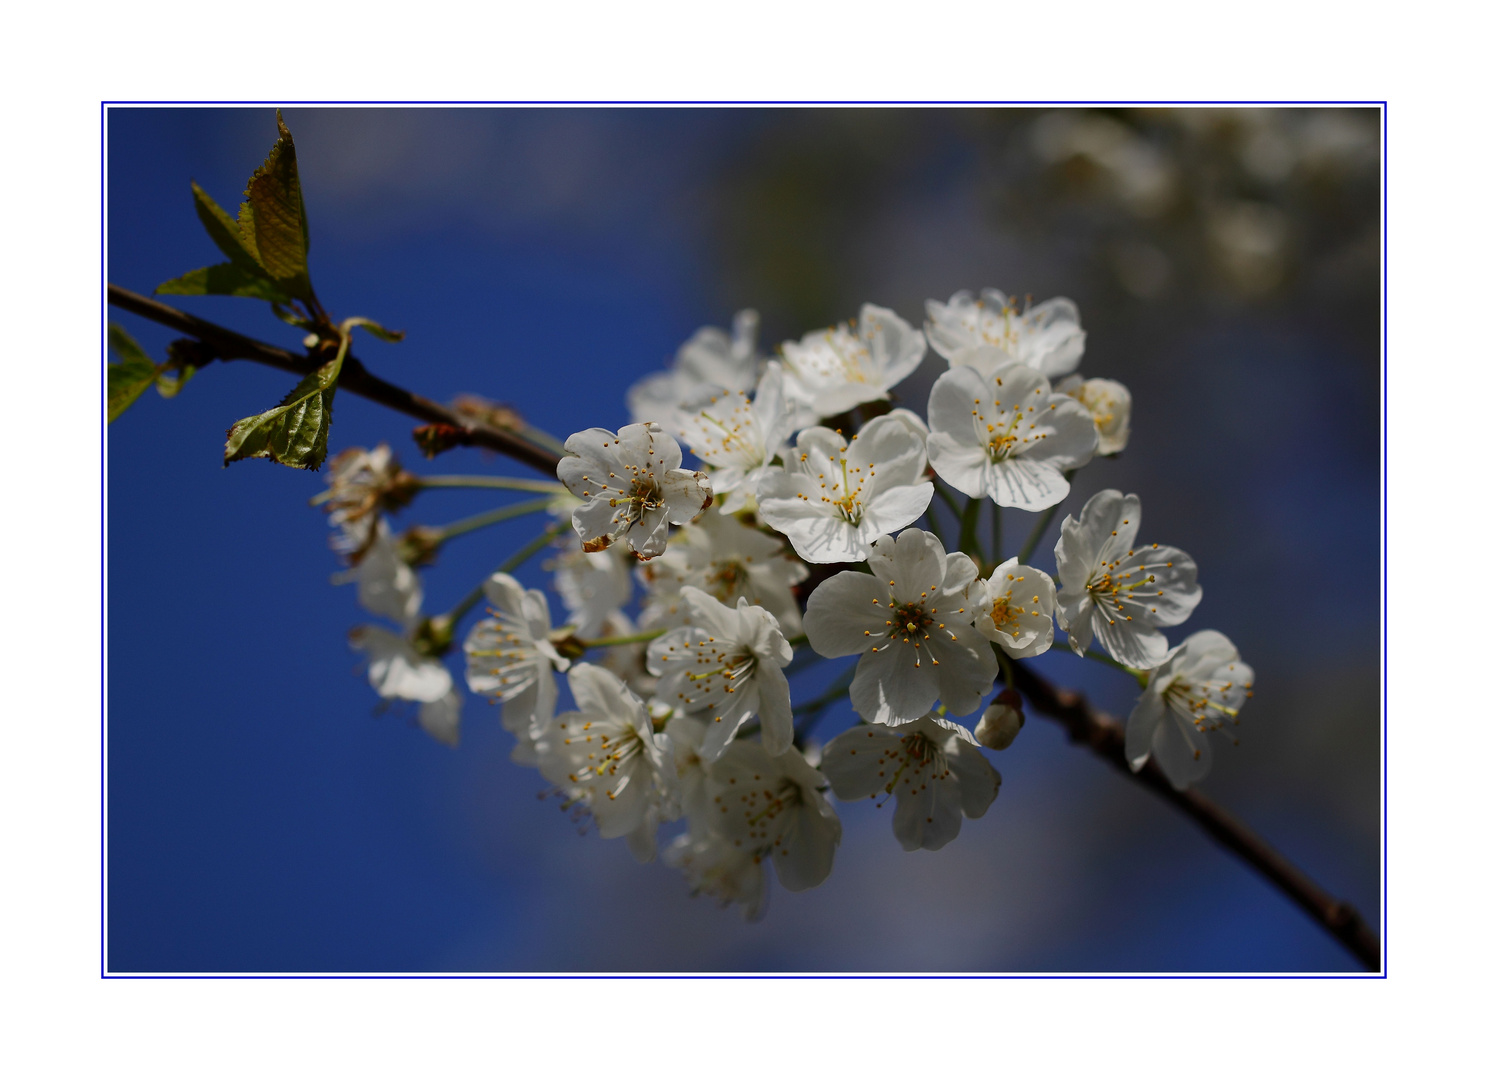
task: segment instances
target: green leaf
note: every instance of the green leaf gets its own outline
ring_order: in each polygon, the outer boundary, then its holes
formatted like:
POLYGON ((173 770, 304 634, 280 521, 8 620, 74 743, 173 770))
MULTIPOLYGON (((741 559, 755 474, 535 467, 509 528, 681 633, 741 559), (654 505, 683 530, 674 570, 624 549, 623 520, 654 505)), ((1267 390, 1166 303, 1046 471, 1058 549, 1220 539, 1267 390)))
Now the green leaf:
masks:
POLYGON ((167 374, 163 369, 159 374, 155 384, 162 398, 170 399, 177 395, 187 382, 193 377, 197 370, 194 366, 187 366, 180 369, 177 374, 167 374))
POLYGON ((347 326, 360 326, 379 341, 390 341, 395 345, 408 335, 400 330, 389 330, 368 318, 358 318, 347 319, 347 326))
POLYGON ((238 233, 243 246, 254 259, 285 291, 297 299, 308 300, 313 297, 308 272, 309 238, 293 140, 280 114, 276 113, 279 136, 268 158, 249 180, 238 216, 238 233))
POLYGON ((289 304, 290 298, 255 265, 251 271, 232 261, 198 269, 161 284, 154 289, 157 294, 188 295, 219 295, 257 298, 280 304, 289 304))
POLYGON ((212 240, 231 262, 245 271, 263 273, 256 256, 245 247, 241 238, 237 222, 193 180, 191 184, 197 214, 212 240))
POLYGON ((263 457, 290 467, 317 470, 326 457, 333 399, 343 360, 339 356, 304 378, 296 388, 274 409, 239 421, 229 430, 223 465, 246 458, 263 457))
POLYGON ((110 424, 131 405, 158 377, 158 368, 132 337, 118 325, 110 323, 108 331, 109 346, 121 357, 121 362, 107 365, 107 419, 110 424))

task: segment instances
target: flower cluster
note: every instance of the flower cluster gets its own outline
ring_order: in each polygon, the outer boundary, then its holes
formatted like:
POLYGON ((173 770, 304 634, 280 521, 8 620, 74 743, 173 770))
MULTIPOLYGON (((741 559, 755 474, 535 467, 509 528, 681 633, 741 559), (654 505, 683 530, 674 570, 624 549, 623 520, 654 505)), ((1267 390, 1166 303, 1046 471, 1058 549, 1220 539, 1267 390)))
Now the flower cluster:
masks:
POLYGON ((1025 722, 1016 666, 1057 646, 1127 667, 1143 687, 1127 729, 1127 757, 1134 770, 1153 762, 1176 788, 1195 782, 1210 768, 1208 733, 1231 730, 1254 677, 1225 636, 1204 630, 1171 647, 1164 630, 1187 621, 1202 596, 1194 560, 1176 547, 1138 541, 1139 497, 1103 489, 1062 519, 1052 575, 1028 563, 1080 467, 1127 447, 1132 395, 1118 382, 1076 374, 1086 344, 1076 305, 1064 298, 1022 305, 991 289, 928 302, 923 330, 886 308, 865 303, 856 319, 781 344, 774 360, 757 354, 758 316, 742 311, 731 333, 706 327, 684 345, 671 369, 642 379, 628 395, 632 423, 570 435, 553 484, 509 478, 469 478, 469 485, 545 491, 543 498, 489 517, 548 510, 561 520, 491 575, 465 603, 434 619, 422 616, 422 587, 382 513, 398 511, 423 485, 460 487, 459 478, 405 475, 384 449, 336 459, 327 503, 358 562, 348 574, 364 607, 399 627, 360 627, 352 636, 380 696, 420 702, 420 723, 452 744, 462 703, 442 658, 464 613, 483 602, 484 613, 463 636, 469 691, 499 705, 517 763, 537 769, 569 809, 646 861, 659 855, 696 890, 755 917, 764 910, 768 864, 784 889, 807 890, 828 877, 842 832, 835 802, 894 797, 892 833, 905 850, 941 848, 989 810, 1002 784, 985 751, 1006 751, 1025 722), (924 417, 895 403, 894 390, 933 350, 947 365, 931 388, 924 417), (509 571, 550 543, 559 549, 549 566, 565 618, 556 626, 545 590, 522 586, 509 571), (791 676, 815 659, 848 659, 832 689, 808 704, 793 701, 791 676), (858 722, 820 747, 809 733, 830 704, 846 696, 858 722), (1001 552, 1003 508, 1032 513, 1020 556, 1001 552))

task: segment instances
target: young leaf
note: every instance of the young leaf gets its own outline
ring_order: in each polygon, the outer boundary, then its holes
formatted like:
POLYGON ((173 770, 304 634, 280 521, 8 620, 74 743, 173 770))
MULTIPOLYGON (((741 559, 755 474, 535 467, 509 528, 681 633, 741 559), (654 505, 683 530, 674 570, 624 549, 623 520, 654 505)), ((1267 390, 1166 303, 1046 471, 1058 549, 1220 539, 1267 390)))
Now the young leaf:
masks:
POLYGON ((249 252, 241 239, 237 222, 193 180, 191 184, 196 211, 200 220, 213 241, 232 263, 248 273, 256 272, 262 276, 264 272, 255 255, 249 252))
POLYGON ((190 295, 218 295, 256 298, 287 305, 291 299, 256 267, 250 272, 232 261, 198 269, 161 284, 154 289, 157 294, 190 295))
POLYGON ((296 299, 307 300, 312 298, 307 262, 309 239, 293 139, 280 114, 276 114, 279 136, 268 158, 249 180, 238 218, 238 231, 243 247, 280 287, 296 299))
POLYGON ((379 323, 375 323, 369 318, 352 318, 347 321, 347 326, 360 326, 378 340, 391 342, 395 345, 408 335, 402 330, 391 330, 385 329, 379 323))
POLYGON ((294 468, 318 469, 326 456, 333 398, 342 363, 340 356, 310 374, 276 407, 264 413, 238 421, 229 430, 223 464, 252 457, 263 457, 294 468))
POLYGON ((163 370, 159 374, 156 381, 156 387, 162 398, 170 399, 177 395, 184 386, 194 375, 197 369, 187 365, 174 374, 169 374, 163 370))
POLYGON ((137 399, 157 378, 158 368, 132 337, 118 325, 110 323, 108 331, 109 346, 120 356, 121 362, 107 365, 107 419, 110 424, 137 399))

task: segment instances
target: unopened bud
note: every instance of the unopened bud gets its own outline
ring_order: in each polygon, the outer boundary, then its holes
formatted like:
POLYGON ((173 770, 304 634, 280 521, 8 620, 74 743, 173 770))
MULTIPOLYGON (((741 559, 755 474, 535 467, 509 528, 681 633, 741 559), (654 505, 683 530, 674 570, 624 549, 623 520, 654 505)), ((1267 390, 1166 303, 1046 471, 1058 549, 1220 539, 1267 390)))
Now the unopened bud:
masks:
POLYGON ((424 526, 414 526, 396 539, 396 548, 399 558, 410 566, 415 567, 432 565, 444 541, 444 537, 440 530, 424 526))
POLYGON ((1008 748, 1024 725, 1024 719, 1021 696, 1014 690, 1006 689, 988 705, 974 731, 974 736, 982 745, 994 750, 1002 750, 1008 748))
POLYGON ((455 447, 468 444, 469 434, 464 429, 442 423, 434 423, 413 428, 412 436, 426 458, 432 458, 455 447))

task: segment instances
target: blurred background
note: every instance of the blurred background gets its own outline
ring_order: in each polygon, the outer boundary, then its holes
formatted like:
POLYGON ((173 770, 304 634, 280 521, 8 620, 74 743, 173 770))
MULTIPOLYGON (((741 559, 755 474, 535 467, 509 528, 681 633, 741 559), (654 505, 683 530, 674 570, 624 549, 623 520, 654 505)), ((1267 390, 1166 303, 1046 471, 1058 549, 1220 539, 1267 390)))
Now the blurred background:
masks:
MULTIPOLYGON (((319 295, 337 318, 360 314, 408 332, 401 346, 358 338, 357 354, 380 375, 442 401, 466 391, 509 402, 560 438, 583 427, 625 424, 625 388, 662 365, 695 329, 757 307, 766 348, 881 303, 919 324, 925 302, 964 288, 1075 299, 1089 337, 1081 374, 1120 379, 1135 395, 1130 449, 1080 472, 1069 508, 1108 485, 1143 496, 1143 539, 1176 544, 1197 559, 1205 600, 1172 641, 1203 627, 1225 631, 1258 674, 1238 749, 1223 743, 1205 789, 1379 927, 1381 884, 1379 577, 1379 126, 1375 110, 834 110, 290 109, 312 235, 311 268, 319 295)), ((1000 799, 943 851, 903 853, 871 801, 840 806, 845 836, 828 882, 802 895, 775 888, 759 924, 690 896, 681 875, 574 827, 531 771, 513 765, 494 708, 467 698, 462 746, 452 752, 421 733, 409 707, 380 707, 345 637, 366 620, 337 572, 322 513, 307 504, 324 479, 257 461, 220 467, 225 428, 278 402, 294 379, 248 363, 210 365, 172 402, 149 393, 108 430, 108 965, 126 971, 1351 971, 1352 959, 1294 907, 1199 832, 1034 715, 1011 749, 992 756, 1004 779, 1000 799)), ((139 292, 220 258, 193 215, 189 178, 231 209, 276 136, 272 109, 124 109, 106 114, 108 280, 139 292)), ((414 422, 349 394, 336 400, 331 451, 386 440, 415 471, 525 473, 469 449, 423 463, 408 434, 414 422)), ((426 611, 446 610, 539 527, 527 518, 451 542, 425 577, 426 611)), ((1125 675, 1050 652, 1039 668, 1124 716, 1138 691, 1125 675)), ((255 300, 177 297, 178 306, 288 347, 300 336, 255 300)), ((496 504, 481 492, 425 493, 400 522, 444 523, 496 504)), ((116 318, 159 360, 172 333, 115 310, 116 318)), ((900 393, 918 409, 945 363, 932 353, 900 393)), ((851 721, 843 708, 816 729, 827 737, 851 721)), ((537 559, 519 574, 530 586, 548 583, 537 559)), ((1015 543, 1032 516, 1008 512, 1015 543)), ((1052 535, 1034 562, 1052 570, 1052 535)))

